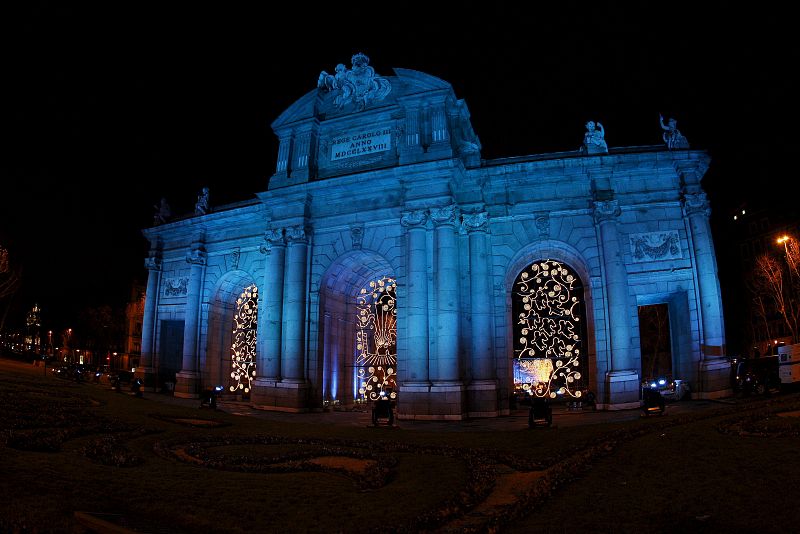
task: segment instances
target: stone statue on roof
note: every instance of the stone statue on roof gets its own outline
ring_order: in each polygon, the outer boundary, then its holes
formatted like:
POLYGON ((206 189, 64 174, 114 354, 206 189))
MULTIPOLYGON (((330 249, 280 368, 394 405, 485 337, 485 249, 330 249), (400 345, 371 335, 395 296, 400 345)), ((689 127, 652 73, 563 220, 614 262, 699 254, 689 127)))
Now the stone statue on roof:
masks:
POLYGON ((669 150, 682 149, 689 149, 689 143, 685 136, 683 136, 677 128, 677 122, 674 118, 670 118, 665 126, 664 120, 662 115, 659 115, 660 125, 663 131, 662 137, 669 150))
POLYGON ((154 215, 154 219, 153 224, 158 225, 166 223, 171 216, 171 210, 166 198, 162 197, 159 205, 155 206, 156 212, 154 215))
POLYGON ((198 196, 198 199, 195 205, 195 215, 204 215, 210 212, 209 197, 209 187, 203 187, 201 192, 198 196))
POLYGON ((604 137, 605 132, 601 123, 590 120, 586 123, 586 130, 581 151, 587 154, 604 154, 608 153, 608 147, 604 137))

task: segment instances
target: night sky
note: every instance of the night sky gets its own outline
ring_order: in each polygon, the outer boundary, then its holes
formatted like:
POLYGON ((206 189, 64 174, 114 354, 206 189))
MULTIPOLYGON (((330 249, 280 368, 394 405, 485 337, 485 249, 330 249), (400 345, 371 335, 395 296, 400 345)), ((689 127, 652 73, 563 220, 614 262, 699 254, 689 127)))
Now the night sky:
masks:
POLYGON ((740 203, 769 202, 777 207, 793 201, 786 188, 798 179, 789 165, 790 148, 798 144, 796 89, 789 79, 800 64, 789 16, 779 10, 728 3, 653 3, 647 7, 602 3, 543 8, 534 2, 522 9, 514 3, 456 3, 430 11, 431 2, 323 3, 316 8, 252 10, 227 4, 184 4, 184 9, 140 2, 73 8, 41 3, 3 13, 3 147, 0 162, 0 241, 24 267, 24 285, 12 302, 6 327, 21 324, 34 301, 42 307, 44 328, 66 328, 84 306, 125 305, 133 279, 147 280, 143 264, 148 248, 140 230, 152 224, 153 205, 166 196, 175 216, 191 212, 199 189, 209 186, 212 206, 249 199, 266 188, 275 166, 277 143, 269 125, 284 109, 315 87, 318 75, 364 51, 378 75, 391 76, 393 67, 416 69, 446 80, 467 103, 486 159, 578 149, 588 119, 602 122, 609 147, 661 144, 658 114, 674 118, 694 149, 708 150, 714 161, 703 183, 711 201, 718 255, 725 255, 725 220, 740 203), (374 12, 369 6, 394 5, 394 12, 374 12))

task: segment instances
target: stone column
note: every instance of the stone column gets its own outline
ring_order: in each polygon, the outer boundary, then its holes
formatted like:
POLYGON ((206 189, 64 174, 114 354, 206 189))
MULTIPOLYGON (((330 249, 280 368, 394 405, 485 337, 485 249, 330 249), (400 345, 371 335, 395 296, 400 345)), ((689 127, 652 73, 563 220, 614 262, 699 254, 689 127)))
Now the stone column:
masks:
POLYGON ((155 377, 156 373, 153 363, 155 335, 156 316, 161 274, 161 259, 155 256, 150 256, 145 261, 145 267, 148 271, 148 278, 142 328, 141 353, 139 365, 136 370, 136 376, 142 379, 146 388, 156 388, 155 377))
POLYGON ((488 242, 488 216, 486 212, 464 215, 463 222, 469 236, 471 321, 472 325, 472 341, 471 345, 473 382, 478 381, 489 381, 494 382, 496 369, 494 360, 491 325, 491 287, 487 256, 488 242))
POLYGON ((705 192, 684 192, 683 204, 684 214, 687 219, 692 242, 696 277, 697 305, 700 317, 702 330, 700 342, 700 383, 696 387, 698 398, 713 398, 727 395, 730 389, 729 374, 730 367, 725 355, 725 344, 721 298, 714 247, 709 223, 710 209, 705 192))
POLYGON ((625 408, 638 406, 639 388, 639 375, 631 345, 631 309, 626 268, 619 241, 616 221, 621 212, 617 200, 594 201, 594 216, 602 245, 608 315, 606 327, 610 341, 611 363, 607 378, 608 405, 613 408, 625 408))
POLYGON ((715 254, 709 223, 710 209, 705 193, 685 193, 683 201, 684 214, 688 220, 692 239, 697 276, 698 300, 702 323, 702 342, 700 347, 703 359, 710 357, 720 357, 724 355, 724 345, 723 320, 715 254))
POLYGON ((470 292, 471 314, 471 357, 472 379, 468 387, 468 411, 470 417, 493 417, 498 415, 496 369, 491 322, 491 284, 488 263, 488 214, 483 212, 463 216, 463 224, 469 236, 470 292))
POLYGON ((282 381, 292 383, 305 383, 304 367, 305 353, 306 309, 306 299, 307 289, 306 285, 308 240, 304 226, 294 226, 286 229, 287 250, 285 266, 283 317, 283 338, 281 364, 282 381))
POLYGON ((264 238, 265 242, 259 250, 265 254, 265 264, 262 288, 259 292, 262 296, 262 303, 259 309, 259 321, 258 330, 259 344, 256 385, 261 381, 274 382, 280 379, 281 369, 282 323, 284 282, 285 250, 285 242, 282 229, 273 229, 267 231, 264 238))
POLYGON ((185 312, 182 369, 177 375, 174 396, 189 398, 197 397, 200 384, 200 379, 198 371, 198 349, 200 306, 202 287, 206 264, 207 254, 201 241, 195 240, 186 259, 191 266, 185 312))
POLYGON ((435 382, 442 384, 461 384, 459 353, 459 320, 458 251, 455 232, 456 206, 451 205, 446 207, 431 209, 431 217, 436 226, 434 235, 436 254, 436 264, 435 275, 437 328, 436 333, 437 355, 437 367, 438 375, 435 382))
POLYGON ((428 360, 428 298, 426 228, 427 214, 423 211, 413 211, 402 214, 401 223, 407 230, 407 292, 405 306, 407 319, 406 338, 406 368, 402 373, 403 378, 402 387, 413 386, 429 387, 428 360))

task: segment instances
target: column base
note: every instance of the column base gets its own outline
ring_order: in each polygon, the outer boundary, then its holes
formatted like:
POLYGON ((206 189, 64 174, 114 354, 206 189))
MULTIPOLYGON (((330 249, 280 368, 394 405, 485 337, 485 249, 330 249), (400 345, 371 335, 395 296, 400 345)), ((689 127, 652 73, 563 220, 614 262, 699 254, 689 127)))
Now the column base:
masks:
POLYGON ((463 384, 456 384, 448 383, 444 384, 422 385, 423 386, 405 384, 401 385, 397 413, 398 420, 462 420, 467 417, 466 408, 467 389, 463 384))
POLYGON ((704 399, 720 398, 732 395, 731 376, 731 362, 726 358, 710 358, 700 362, 699 367, 699 384, 696 392, 692 392, 693 398, 704 399))
POLYGON ((263 378, 257 378, 252 385, 250 396, 250 403, 253 408, 268 411, 277 411, 295 413, 304 413, 309 411, 309 402, 310 384, 304 381, 282 381, 277 379, 263 378))
POLYGON ((609 410, 615 410, 635 408, 639 408, 641 386, 638 370, 620 370, 618 371, 611 371, 606 374, 606 398, 603 403, 598 403, 598 408, 609 410))
POLYGON ((498 417, 499 413, 498 404, 498 394, 497 383, 494 379, 484 381, 474 381, 467 387, 468 417, 473 418, 485 418, 498 417))
POLYGON ((198 373, 193 371, 189 372, 182 371, 176 374, 176 382, 174 392, 174 397, 185 398, 199 398, 200 378, 198 373))
POLYGON ((146 391, 156 391, 157 387, 156 380, 156 369, 152 367, 137 367, 134 376, 141 379, 143 384, 143 389, 146 391))

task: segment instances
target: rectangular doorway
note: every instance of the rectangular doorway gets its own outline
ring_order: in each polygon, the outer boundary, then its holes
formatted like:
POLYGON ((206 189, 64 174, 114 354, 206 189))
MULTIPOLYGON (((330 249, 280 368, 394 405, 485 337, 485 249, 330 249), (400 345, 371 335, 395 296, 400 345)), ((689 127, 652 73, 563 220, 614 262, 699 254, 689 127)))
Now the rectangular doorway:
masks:
POLYGON ((668 304, 643 305, 638 307, 641 356, 641 377, 643 381, 651 381, 661 377, 673 378, 673 365, 670 324, 668 304))

